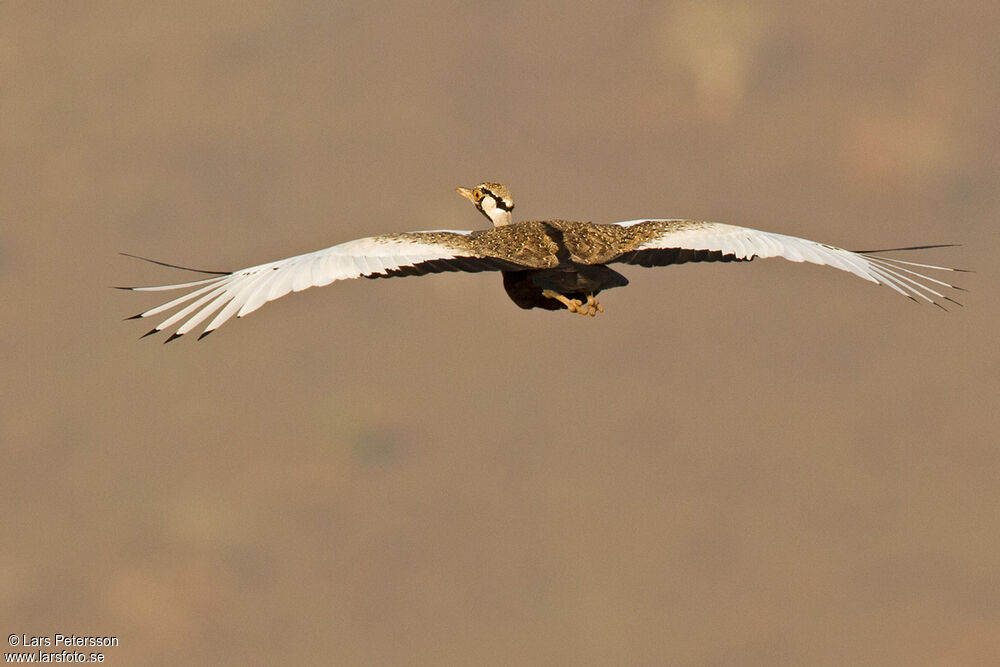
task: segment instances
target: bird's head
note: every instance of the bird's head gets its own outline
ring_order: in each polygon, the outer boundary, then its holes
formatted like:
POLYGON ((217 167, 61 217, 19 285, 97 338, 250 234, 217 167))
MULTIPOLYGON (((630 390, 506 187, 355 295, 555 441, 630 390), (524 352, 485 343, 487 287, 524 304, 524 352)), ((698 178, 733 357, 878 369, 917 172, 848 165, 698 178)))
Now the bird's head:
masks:
POLYGON ((507 187, 499 183, 484 182, 471 189, 459 187, 456 191, 475 205, 478 210, 491 220, 495 227, 498 227, 511 224, 511 213, 514 207, 513 199, 507 187))

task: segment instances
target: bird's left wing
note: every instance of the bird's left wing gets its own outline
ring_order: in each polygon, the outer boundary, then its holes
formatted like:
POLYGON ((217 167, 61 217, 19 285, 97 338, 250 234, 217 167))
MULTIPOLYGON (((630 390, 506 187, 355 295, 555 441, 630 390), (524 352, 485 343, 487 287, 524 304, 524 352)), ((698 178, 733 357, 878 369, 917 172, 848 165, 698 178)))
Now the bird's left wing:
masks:
POLYGON ((440 230, 397 234, 358 239, 321 250, 247 268, 198 281, 159 286, 120 288, 137 291, 189 290, 184 295, 128 319, 150 317, 180 307, 178 311, 168 317, 145 335, 151 335, 180 322, 179 326, 166 343, 187 333, 214 314, 199 338, 206 336, 234 316, 241 317, 286 294, 317 286, 325 286, 335 281, 362 277, 377 278, 425 274, 446 271, 474 272, 509 268, 509 262, 479 255, 469 244, 474 232, 440 230))
POLYGON ((622 221, 608 226, 623 227, 625 251, 605 261, 652 266, 698 261, 749 261, 755 258, 781 257, 794 262, 806 262, 829 266, 846 271, 877 284, 885 285, 915 301, 922 300, 941 306, 937 298, 962 305, 942 292, 941 288, 963 289, 913 269, 944 271, 963 271, 958 269, 906 261, 869 254, 882 251, 851 251, 830 245, 796 237, 721 223, 686 220, 645 220, 622 221))

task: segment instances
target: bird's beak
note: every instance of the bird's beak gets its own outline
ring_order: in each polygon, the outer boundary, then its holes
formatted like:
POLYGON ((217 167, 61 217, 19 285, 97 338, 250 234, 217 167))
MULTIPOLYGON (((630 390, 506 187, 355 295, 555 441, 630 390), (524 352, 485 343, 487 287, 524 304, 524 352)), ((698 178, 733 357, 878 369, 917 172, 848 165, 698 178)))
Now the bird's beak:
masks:
POLYGON ((456 192, 471 202, 475 203, 474 195, 472 190, 467 188, 459 187, 456 188, 456 192))

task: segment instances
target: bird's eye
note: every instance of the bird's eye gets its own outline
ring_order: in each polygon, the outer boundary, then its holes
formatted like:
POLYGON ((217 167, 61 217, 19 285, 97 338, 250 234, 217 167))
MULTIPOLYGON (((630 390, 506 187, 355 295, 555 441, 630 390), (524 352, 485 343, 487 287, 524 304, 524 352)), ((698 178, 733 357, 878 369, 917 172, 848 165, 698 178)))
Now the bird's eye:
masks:
POLYGON ((476 203, 482 200, 484 196, 484 194, 481 190, 477 189, 473 192, 476 203))

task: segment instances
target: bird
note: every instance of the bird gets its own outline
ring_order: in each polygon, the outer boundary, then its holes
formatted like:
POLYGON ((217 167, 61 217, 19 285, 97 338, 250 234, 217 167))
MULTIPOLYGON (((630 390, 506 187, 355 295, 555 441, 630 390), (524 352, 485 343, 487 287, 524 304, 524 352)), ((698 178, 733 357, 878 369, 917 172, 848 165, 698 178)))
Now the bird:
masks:
POLYGON ((141 337, 178 325, 164 342, 176 341, 212 316, 197 338, 202 339, 234 316, 239 318, 284 295, 346 279, 414 276, 450 271, 471 272, 500 271, 507 296, 522 309, 565 310, 592 318, 605 310, 595 297, 605 290, 628 285, 628 278, 607 265, 617 264, 653 267, 694 262, 747 262, 757 258, 781 257, 791 261, 831 266, 892 289, 916 302, 961 304, 943 291, 965 289, 926 274, 930 271, 956 272, 964 270, 889 258, 876 253, 946 247, 952 244, 855 251, 792 236, 718 222, 682 219, 638 219, 603 224, 556 219, 513 222, 514 201, 509 188, 498 182, 481 182, 473 188, 460 187, 455 189, 492 223, 492 227, 473 231, 446 229, 388 234, 353 240, 323 249, 230 272, 193 269, 125 253, 121 254, 172 268, 211 274, 211 278, 168 285, 121 287, 117 289, 148 292, 186 290, 184 295, 125 319, 144 319, 178 309, 141 337))

